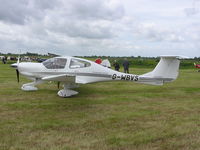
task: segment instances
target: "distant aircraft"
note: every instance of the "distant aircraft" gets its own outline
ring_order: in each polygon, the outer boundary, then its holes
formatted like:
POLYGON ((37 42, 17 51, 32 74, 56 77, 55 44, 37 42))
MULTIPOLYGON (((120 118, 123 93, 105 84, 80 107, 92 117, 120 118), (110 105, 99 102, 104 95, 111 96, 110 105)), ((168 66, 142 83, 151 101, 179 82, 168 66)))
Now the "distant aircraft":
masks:
POLYGON ((34 81, 33 82, 22 85, 21 89, 25 91, 30 91, 39 90, 35 86, 42 83, 46 81, 57 81, 59 87, 59 83, 62 82, 64 89, 57 92, 60 97, 70 97, 79 93, 71 89, 78 87, 79 84, 84 84, 97 82, 110 81, 133 81, 139 83, 149 84, 154 85, 162 85, 167 82, 171 82, 175 80, 178 76, 180 60, 178 60, 184 57, 178 56, 161 56, 161 58, 154 70, 148 73, 140 75, 122 73, 103 66, 92 61, 84 59, 73 57, 68 56, 64 57, 57 57, 51 58, 41 63, 25 62, 19 62, 19 57, 17 63, 10 65, 16 69, 18 83, 19 81, 19 73, 34 81))
MULTIPOLYGON (((200 64, 198 64, 194 63, 194 66, 199 69, 200 69, 200 64)), ((200 70, 197 71, 200 72, 200 70)))

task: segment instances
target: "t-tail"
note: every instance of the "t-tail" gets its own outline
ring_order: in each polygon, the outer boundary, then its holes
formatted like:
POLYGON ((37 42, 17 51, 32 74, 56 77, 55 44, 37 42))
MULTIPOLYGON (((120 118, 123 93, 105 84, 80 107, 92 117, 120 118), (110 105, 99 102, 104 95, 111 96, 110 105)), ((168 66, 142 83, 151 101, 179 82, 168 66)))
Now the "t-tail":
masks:
POLYGON ((156 67, 155 67, 153 71, 150 72, 139 76, 138 82, 141 83, 155 85, 162 85, 166 82, 171 82, 177 79, 179 73, 180 59, 186 58, 188 57, 178 56, 161 56, 161 58, 159 62, 156 67))

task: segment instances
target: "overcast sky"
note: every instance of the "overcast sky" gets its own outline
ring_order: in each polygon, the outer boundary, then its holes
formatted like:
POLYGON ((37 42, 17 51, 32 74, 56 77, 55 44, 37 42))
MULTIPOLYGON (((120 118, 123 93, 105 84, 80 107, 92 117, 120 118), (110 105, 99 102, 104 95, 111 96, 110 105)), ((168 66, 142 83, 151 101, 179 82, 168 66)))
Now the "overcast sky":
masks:
POLYGON ((49 52, 64 55, 78 56, 85 55, 128 56, 147 56, 170 55, 185 55, 191 57, 200 57, 200 0, 113 0, 11 0, 0 0, 0 52, 6 53, 9 52, 18 53, 31 52, 44 54, 49 52))

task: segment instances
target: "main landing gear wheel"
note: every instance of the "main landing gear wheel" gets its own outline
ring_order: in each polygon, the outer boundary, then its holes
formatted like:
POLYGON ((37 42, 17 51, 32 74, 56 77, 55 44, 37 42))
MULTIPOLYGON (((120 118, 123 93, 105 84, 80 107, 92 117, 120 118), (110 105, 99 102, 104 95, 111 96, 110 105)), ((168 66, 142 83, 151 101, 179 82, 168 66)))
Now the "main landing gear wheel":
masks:
POLYGON ((77 92, 72 90, 66 89, 68 90, 64 89, 62 90, 61 90, 57 93, 58 95, 59 96, 64 98, 74 96, 72 95, 76 95, 79 93, 77 92))
POLYGON ((63 98, 70 97, 74 95, 77 95, 79 93, 77 91, 71 90, 71 88, 75 88, 79 86, 78 85, 72 84, 68 83, 70 84, 64 84, 64 89, 63 89, 59 91, 58 90, 58 94, 57 92, 58 96, 63 97, 63 98))

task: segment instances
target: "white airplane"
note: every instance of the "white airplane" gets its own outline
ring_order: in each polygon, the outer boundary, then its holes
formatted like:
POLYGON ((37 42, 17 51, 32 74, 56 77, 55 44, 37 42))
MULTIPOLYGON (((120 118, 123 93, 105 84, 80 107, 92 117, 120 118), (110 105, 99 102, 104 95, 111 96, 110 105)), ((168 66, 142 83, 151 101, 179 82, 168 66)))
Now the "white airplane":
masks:
POLYGON ((19 58, 16 63, 10 66, 16 68, 18 83, 19 81, 19 73, 34 81, 31 83, 23 84, 21 89, 25 91, 34 91, 39 89, 35 86, 42 83, 46 81, 57 81, 58 83, 62 82, 65 88, 57 92, 60 97, 70 97, 79 93, 71 89, 78 87, 79 84, 84 84, 97 82, 108 81, 132 81, 134 82, 155 85, 162 85, 166 82, 171 82, 175 80, 178 76, 180 60, 178 59, 185 58, 180 56, 160 56, 161 58, 154 70, 145 74, 140 75, 132 74, 128 74, 116 71, 91 61, 84 59, 73 57, 68 56, 64 57, 57 57, 51 58, 41 63, 23 62, 19 62, 19 58))

